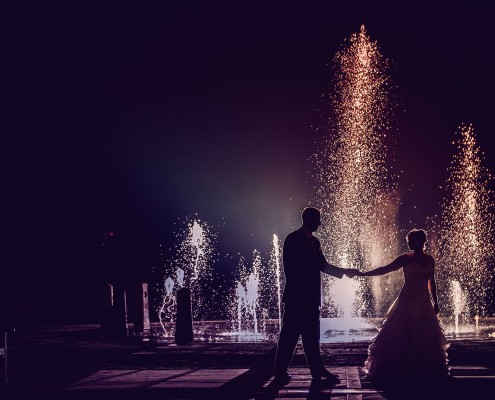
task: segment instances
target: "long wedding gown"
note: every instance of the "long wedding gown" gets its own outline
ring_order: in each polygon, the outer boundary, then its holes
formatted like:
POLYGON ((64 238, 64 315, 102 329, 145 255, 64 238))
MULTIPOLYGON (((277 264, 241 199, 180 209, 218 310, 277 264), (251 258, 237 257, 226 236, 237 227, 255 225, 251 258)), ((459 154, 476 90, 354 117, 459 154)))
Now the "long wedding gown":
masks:
POLYGON ((404 283, 400 293, 387 312, 382 327, 377 335, 370 344, 368 351, 368 357, 365 363, 364 370, 368 378, 379 380, 392 380, 414 378, 441 378, 449 376, 448 367, 447 350, 449 346, 433 308, 428 286, 428 280, 434 270, 432 265, 422 265, 417 261, 411 259, 411 262, 403 267, 404 283))

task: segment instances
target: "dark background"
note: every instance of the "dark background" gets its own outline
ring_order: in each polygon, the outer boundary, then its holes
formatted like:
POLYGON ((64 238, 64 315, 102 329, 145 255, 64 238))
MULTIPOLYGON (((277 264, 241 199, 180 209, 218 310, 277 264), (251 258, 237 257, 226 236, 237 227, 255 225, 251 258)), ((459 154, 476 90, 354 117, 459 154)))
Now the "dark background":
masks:
POLYGON ((452 158, 454 134, 460 124, 472 122, 489 171, 494 172, 493 105, 495 59, 492 26, 493 6, 475 6, 472 1, 458 6, 422 6, 418 3, 392 8, 308 4, 220 5, 190 3, 183 6, 64 5, 26 4, 4 11, 3 49, 5 110, 3 141, 4 257, 2 279, 5 309, 22 323, 98 321, 98 286, 112 273, 129 282, 153 279, 152 268, 161 265, 159 245, 172 246, 175 221, 196 215, 218 229, 217 252, 236 255, 218 266, 225 269, 236 267, 238 254, 248 257, 255 248, 268 253, 273 232, 282 237, 299 224, 299 211, 314 198, 311 157, 323 133, 314 129, 321 124, 322 95, 331 92, 331 73, 328 63, 347 38, 364 24, 371 39, 377 41, 383 55, 392 61, 390 75, 397 88, 395 168, 400 174, 398 183, 402 196, 399 223, 404 233, 438 213, 449 164, 452 158), (113 273, 102 252, 102 234, 113 231, 113 273))

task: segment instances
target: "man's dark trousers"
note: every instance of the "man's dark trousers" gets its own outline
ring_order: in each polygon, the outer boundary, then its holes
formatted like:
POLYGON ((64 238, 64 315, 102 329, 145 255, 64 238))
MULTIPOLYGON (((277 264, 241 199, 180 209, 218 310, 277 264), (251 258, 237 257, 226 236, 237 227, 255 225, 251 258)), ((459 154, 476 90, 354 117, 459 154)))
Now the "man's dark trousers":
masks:
POLYGON ((301 336, 305 355, 312 377, 319 377, 324 366, 320 351, 320 311, 319 306, 312 305, 311 306, 299 304, 285 304, 284 312, 275 361, 275 374, 286 372, 291 362, 299 337, 301 336))

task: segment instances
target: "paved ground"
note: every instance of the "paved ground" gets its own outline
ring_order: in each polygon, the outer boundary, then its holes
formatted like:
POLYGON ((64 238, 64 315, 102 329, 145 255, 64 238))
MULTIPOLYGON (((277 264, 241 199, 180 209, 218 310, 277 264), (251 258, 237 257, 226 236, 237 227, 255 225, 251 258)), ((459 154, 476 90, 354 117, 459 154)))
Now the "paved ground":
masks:
POLYGON ((7 375, 8 383, 1 386, 1 399, 16 398, 84 399, 105 397, 111 399, 345 399, 351 400, 374 399, 456 399, 491 398, 495 392, 495 338, 458 340, 452 342, 449 353, 452 378, 445 382, 401 382, 391 387, 377 387, 365 379, 361 367, 365 359, 368 341, 321 345, 325 362, 330 371, 339 375, 341 382, 334 386, 312 388, 302 349, 298 348, 291 366, 292 381, 284 388, 273 387, 271 372, 276 343, 216 343, 198 342, 185 346, 177 346, 174 342, 147 340, 132 336, 117 339, 103 337, 97 326, 68 326, 26 329, 9 334, 7 347, 8 363, 7 375))

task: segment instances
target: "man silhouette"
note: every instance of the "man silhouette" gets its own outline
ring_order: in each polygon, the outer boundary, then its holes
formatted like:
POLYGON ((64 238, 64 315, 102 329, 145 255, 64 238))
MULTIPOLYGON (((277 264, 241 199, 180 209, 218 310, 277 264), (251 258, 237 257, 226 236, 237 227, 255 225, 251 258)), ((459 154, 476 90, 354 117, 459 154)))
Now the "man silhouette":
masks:
POLYGON ((283 319, 276 352, 274 372, 274 382, 283 387, 290 382, 291 377, 288 373, 288 367, 291 361, 300 335, 301 337, 306 359, 313 379, 312 384, 318 384, 323 377, 330 383, 338 383, 340 379, 325 368, 320 352, 320 323, 321 289, 321 272, 341 279, 344 274, 349 277, 353 277, 359 272, 355 269, 346 269, 329 264, 326 260, 321 248, 320 242, 313 234, 321 224, 321 213, 317 208, 307 207, 302 211, 302 226, 287 236, 283 246, 283 262, 285 278, 285 285, 282 300, 284 307, 283 319))

